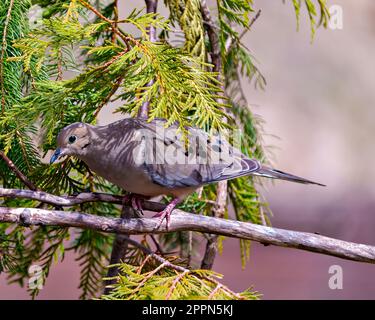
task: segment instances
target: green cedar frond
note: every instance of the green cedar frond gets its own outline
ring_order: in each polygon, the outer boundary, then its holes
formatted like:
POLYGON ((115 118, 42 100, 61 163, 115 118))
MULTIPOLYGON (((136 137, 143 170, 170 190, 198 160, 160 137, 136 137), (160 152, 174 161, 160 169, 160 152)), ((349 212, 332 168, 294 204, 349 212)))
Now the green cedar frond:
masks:
POLYGON ((125 19, 118 21, 121 23, 127 23, 132 24, 138 28, 141 32, 143 38, 150 40, 146 29, 150 26, 154 26, 155 28, 159 28, 168 31, 169 29, 169 21, 164 19, 163 17, 156 13, 148 13, 144 14, 142 9, 138 10, 134 9, 129 16, 125 19))
POLYGON ((219 35, 221 49, 222 55, 225 51, 227 39, 231 39, 235 41, 239 41, 239 36, 237 28, 247 28, 249 24, 249 16, 252 11, 253 13, 252 5, 252 1, 242 0, 217 0, 218 8, 218 13, 219 35))
MULTIPOLYGON (((36 228, 30 233, 26 235, 25 242, 21 250, 14 250, 15 259, 18 263, 17 267, 11 270, 9 274, 10 282, 16 282, 23 284, 25 280, 29 279, 29 276, 28 272, 31 265, 39 265, 42 269, 43 284, 48 276, 52 263, 60 258, 62 260, 64 256, 64 249, 63 242, 68 236, 68 229, 63 228, 42 226, 37 228, 36 228)), ((31 297, 35 297, 38 294, 39 290, 37 288, 30 290, 31 297)), ((21 227, 17 227, 11 234, 17 234, 20 230, 21 227)))
POLYGON ((11 0, 2 0, 0 3, 0 43, 1 51, 0 55, 1 59, 0 64, 0 100, 1 102, 0 109, 7 109, 13 104, 18 102, 21 98, 22 90, 21 71, 22 73, 21 63, 10 64, 5 60, 17 56, 19 52, 12 44, 13 41, 25 36, 28 31, 27 13, 30 6, 30 0, 22 0, 14 1, 11 7, 11 0))
POLYGON ((309 19, 311 32, 311 40, 313 40, 315 35, 316 29, 318 27, 321 25, 325 28, 327 28, 330 16, 326 0, 292 0, 292 2, 295 12, 297 23, 297 31, 299 28, 302 3, 303 1, 305 5, 307 10, 309 19), (319 21, 316 20, 318 14, 317 11, 317 7, 319 7, 319 15, 320 13, 319 21))
POLYGON ((166 0, 164 1, 170 10, 170 19, 173 25, 178 24, 183 32, 185 39, 183 49, 193 56, 198 57, 202 61, 206 61, 206 54, 205 33, 200 6, 200 0, 186 0, 182 1, 178 0, 166 0))
POLYGON ((9 226, 6 224, 1 224, 0 227, 0 275, 4 272, 11 272, 15 270, 18 266, 18 262, 15 256, 14 257, 14 252, 16 249, 18 241, 15 241, 12 236, 6 233, 9 226))
POLYGON ((39 6, 44 9, 42 15, 44 19, 48 19, 52 17, 52 16, 65 14, 69 4, 71 3, 71 0, 32 0, 33 4, 39 6))
POLYGON ((101 22, 84 26, 76 19, 73 18, 68 20, 64 18, 54 18, 50 19, 45 19, 40 27, 32 31, 29 36, 19 40, 12 45, 23 53, 20 56, 9 58, 8 61, 22 61, 23 63, 25 72, 29 71, 31 62, 35 59, 36 67, 36 73, 38 73, 42 67, 47 61, 50 64, 58 59, 60 49, 65 48, 65 50, 70 47, 85 40, 85 41, 90 42, 94 40, 92 36, 101 29, 105 29, 108 24, 105 22, 101 22))
POLYGON ((167 262, 154 264, 153 258, 146 258, 145 263, 138 265, 132 265, 125 263, 117 264, 120 274, 112 279, 116 280, 115 285, 111 285, 112 289, 110 293, 99 297, 105 300, 162 300, 169 299, 173 300, 196 299, 205 300, 209 299, 216 300, 255 299, 259 299, 260 295, 250 289, 240 293, 235 293, 219 282, 223 276, 210 270, 199 270, 177 269, 172 266, 180 263, 174 257, 169 257, 168 261, 171 261, 172 265, 167 262))
POLYGON ((109 240, 112 238, 95 231, 89 230, 82 230, 75 242, 73 249, 80 255, 76 258, 81 268, 81 275, 79 288, 83 291, 79 299, 85 299, 94 297, 101 288, 102 284, 101 279, 103 278, 105 270, 104 266, 108 263, 108 254, 111 242, 109 240))
MULTIPOLYGON (((189 123, 204 128, 222 129, 226 126, 222 119, 225 113, 220 109, 224 106, 215 99, 216 94, 220 94, 220 89, 214 74, 203 70, 203 66, 197 59, 185 54, 178 49, 161 44, 156 44, 145 41, 141 46, 132 48, 140 59, 128 68, 127 72, 128 76, 123 80, 124 93, 121 98, 127 102, 125 106, 119 110, 136 115, 143 102, 150 100, 150 120, 159 117, 168 119, 168 125, 179 121, 181 131, 189 123), (152 78, 155 82, 150 86, 146 86, 152 78), (138 86, 139 92, 134 91, 138 86)), ((123 61, 129 53, 118 60, 123 61)))

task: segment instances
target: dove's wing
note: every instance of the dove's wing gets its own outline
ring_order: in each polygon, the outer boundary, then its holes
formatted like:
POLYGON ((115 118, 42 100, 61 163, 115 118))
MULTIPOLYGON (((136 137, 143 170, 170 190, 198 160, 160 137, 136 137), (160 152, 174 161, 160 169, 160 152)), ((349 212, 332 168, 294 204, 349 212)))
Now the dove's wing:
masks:
POLYGON ((142 166, 154 183, 170 188, 197 187, 222 180, 226 180, 250 174, 260 168, 258 161, 247 158, 240 152, 234 148, 221 136, 210 136, 203 131, 195 128, 188 128, 189 132, 188 136, 189 140, 188 148, 178 131, 178 127, 173 125, 167 128, 164 128, 165 121, 157 120, 150 123, 144 123, 143 127, 150 136, 143 140, 143 148, 144 162, 142 166))

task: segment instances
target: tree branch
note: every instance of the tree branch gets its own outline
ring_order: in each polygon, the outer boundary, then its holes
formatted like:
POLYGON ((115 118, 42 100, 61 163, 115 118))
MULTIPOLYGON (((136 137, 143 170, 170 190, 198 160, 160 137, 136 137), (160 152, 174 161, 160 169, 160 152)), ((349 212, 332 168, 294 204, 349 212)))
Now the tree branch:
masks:
MULTIPOLYGON (((119 20, 118 11, 118 0, 114 0, 113 6, 115 7, 113 7, 114 13, 114 28, 117 28, 118 20, 119 20)), ((112 43, 115 43, 116 41, 116 34, 114 31, 112 34, 112 43)))
MULTIPOLYGON (((214 22, 212 19, 210 11, 205 0, 201 0, 201 11, 203 20, 205 24, 211 48, 210 51, 211 61, 213 65, 212 71, 218 73, 217 78, 220 81, 222 77, 222 70, 223 68, 222 63, 221 50, 220 48, 218 30, 214 26, 214 22)), ((216 199, 215 205, 211 214, 215 217, 223 217, 227 206, 227 198, 228 192, 227 181, 220 181, 217 186, 216 199)), ((218 240, 217 235, 210 235, 207 240, 205 253, 201 263, 201 269, 212 269, 218 249, 217 244, 218 240)), ((222 99, 218 98, 216 99, 219 103, 223 103, 222 99)), ((224 85, 222 86, 223 93, 225 91, 224 85)))
POLYGON ((7 157, 3 151, 0 151, 0 158, 3 159, 3 160, 11 171, 19 178, 19 180, 31 190, 35 190, 34 191, 39 190, 15 165, 12 160, 7 157))
MULTIPOLYGON (((158 0, 145 0, 146 4, 146 12, 149 13, 156 13, 157 11, 158 0)), ((138 114, 139 117, 144 118, 148 118, 149 109, 150 101, 148 100, 143 103, 140 108, 138 114)), ((154 26, 150 25, 148 29, 148 31, 150 42, 155 42, 157 41, 156 34, 156 29, 154 26)), ((155 80, 151 80, 147 85, 148 87, 153 85, 154 81, 155 80)))
POLYGON ((110 19, 106 17, 102 14, 95 8, 89 3, 84 0, 78 0, 83 6, 94 13, 97 17, 111 25, 112 31, 114 33, 117 35, 123 40, 129 50, 129 46, 128 42, 138 43, 138 41, 133 38, 126 35, 118 28, 118 22, 120 21, 115 21, 110 19))
POLYGON ((111 90, 105 98, 99 105, 94 113, 94 117, 96 118, 103 107, 108 103, 111 98, 116 92, 119 88, 121 84, 124 77, 125 76, 122 76, 118 77, 111 90))
MULTIPOLYGON (((204 256, 201 263, 201 269, 212 269, 216 256, 218 249, 218 235, 208 235, 204 256)), ((226 210, 227 202, 227 181, 222 181, 218 183, 216 195, 216 199, 215 204, 212 211, 212 215, 215 217, 223 218, 226 210)))
MULTIPOLYGON (((157 11, 158 0, 145 0, 146 6, 146 12, 149 13, 156 13, 157 11)), ((149 36, 151 42, 156 42, 157 39, 156 34, 156 29, 155 27, 151 25, 148 30, 149 36)))
MULTIPOLYGON (((164 224, 155 229, 159 221, 153 218, 133 218, 127 219, 103 217, 79 212, 73 212, 32 208, 16 208, 0 207, 0 222, 7 223, 15 223, 25 225, 42 225, 83 228, 111 233, 124 234, 155 234, 188 230, 256 241, 262 243, 308 251, 360 262, 375 263, 375 247, 367 245, 349 242, 315 234, 274 228, 255 224, 199 215, 188 213, 175 209, 171 217, 170 226, 168 230, 164 224)), ((82 194, 75 197, 60 197, 36 191, 4 189, 0 188, 0 196, 15 196, 68 206, 89 201, 101 201, 100 198, 109 202, 117 203, 123 197, 100 194, 82 194), (29 193, 33 193, 32 198, 29 193)), ((159 211, 164 205, 144 200, 142 206, 147 210, 159 211)))
MULTIPOLYGON (((255 15, 251 20, 249 24, 242 32, 238 37, 238 38, 235 40, 240 41, 251 28, 258 18, 260 17, 261 13, 261 9, 259 9, 255 15)), ((228 52, 232 49, 235 42, 233 42, 233 38, 232 37, 228 37, 226 42, 225 47, 226 52, 228 52)))
MULTIPOLYGON (((118 233, 115 238, 113 242, 111 256, 109 265, 115 265, 122 261, 126 255, 130 238, 129 234, 122 234, 118 233)), ((110 285, 115 283, 114 277, 118 276, 119 270, 117 266, 112 266, 114 267, 109 268, 107 274, 107 278, 109 278, 105 283, 104 294, 108 294, 112 289, 110 285)), ((133 217, 132 208, 127 206, 123 205, 121 216, 122 219, 128 219, 133 217)))
POLYGON ((215 72, 220 73, 222 68, 222 63, 220 47, 219 42, 219 37, 216 30, 215 25, 212 19, 210 11, 205 0, 201 0, 201 11, 204 22, 211 47, 210 54, 211 58, 211 62, 214 66, 212 71, 215 72))

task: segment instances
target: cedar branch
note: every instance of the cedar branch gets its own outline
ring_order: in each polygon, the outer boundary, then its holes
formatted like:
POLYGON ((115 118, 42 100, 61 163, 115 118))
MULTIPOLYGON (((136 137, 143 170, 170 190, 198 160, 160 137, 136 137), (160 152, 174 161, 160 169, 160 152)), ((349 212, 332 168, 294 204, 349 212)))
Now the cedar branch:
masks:
POLYGON ((11 159, 2 151, 0 151, 0 158, 5 162, 8 167, 19 179, 19 180, 31 190, 35 191, 39 189, 21 172, 15 165, 11 159))

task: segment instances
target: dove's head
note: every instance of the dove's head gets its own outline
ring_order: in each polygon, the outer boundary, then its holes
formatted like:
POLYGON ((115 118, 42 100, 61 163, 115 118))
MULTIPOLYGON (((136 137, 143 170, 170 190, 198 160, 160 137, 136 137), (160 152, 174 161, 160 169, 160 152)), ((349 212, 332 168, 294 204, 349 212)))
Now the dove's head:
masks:
POLYGON ((51 164, 61 157, 66 156, 83 156, 87 153, 87 149, 91 143, 90 125, 85 123, 74 123, 62 129, 57 138, 57 148, 51 158, 50 161, 51 164))

